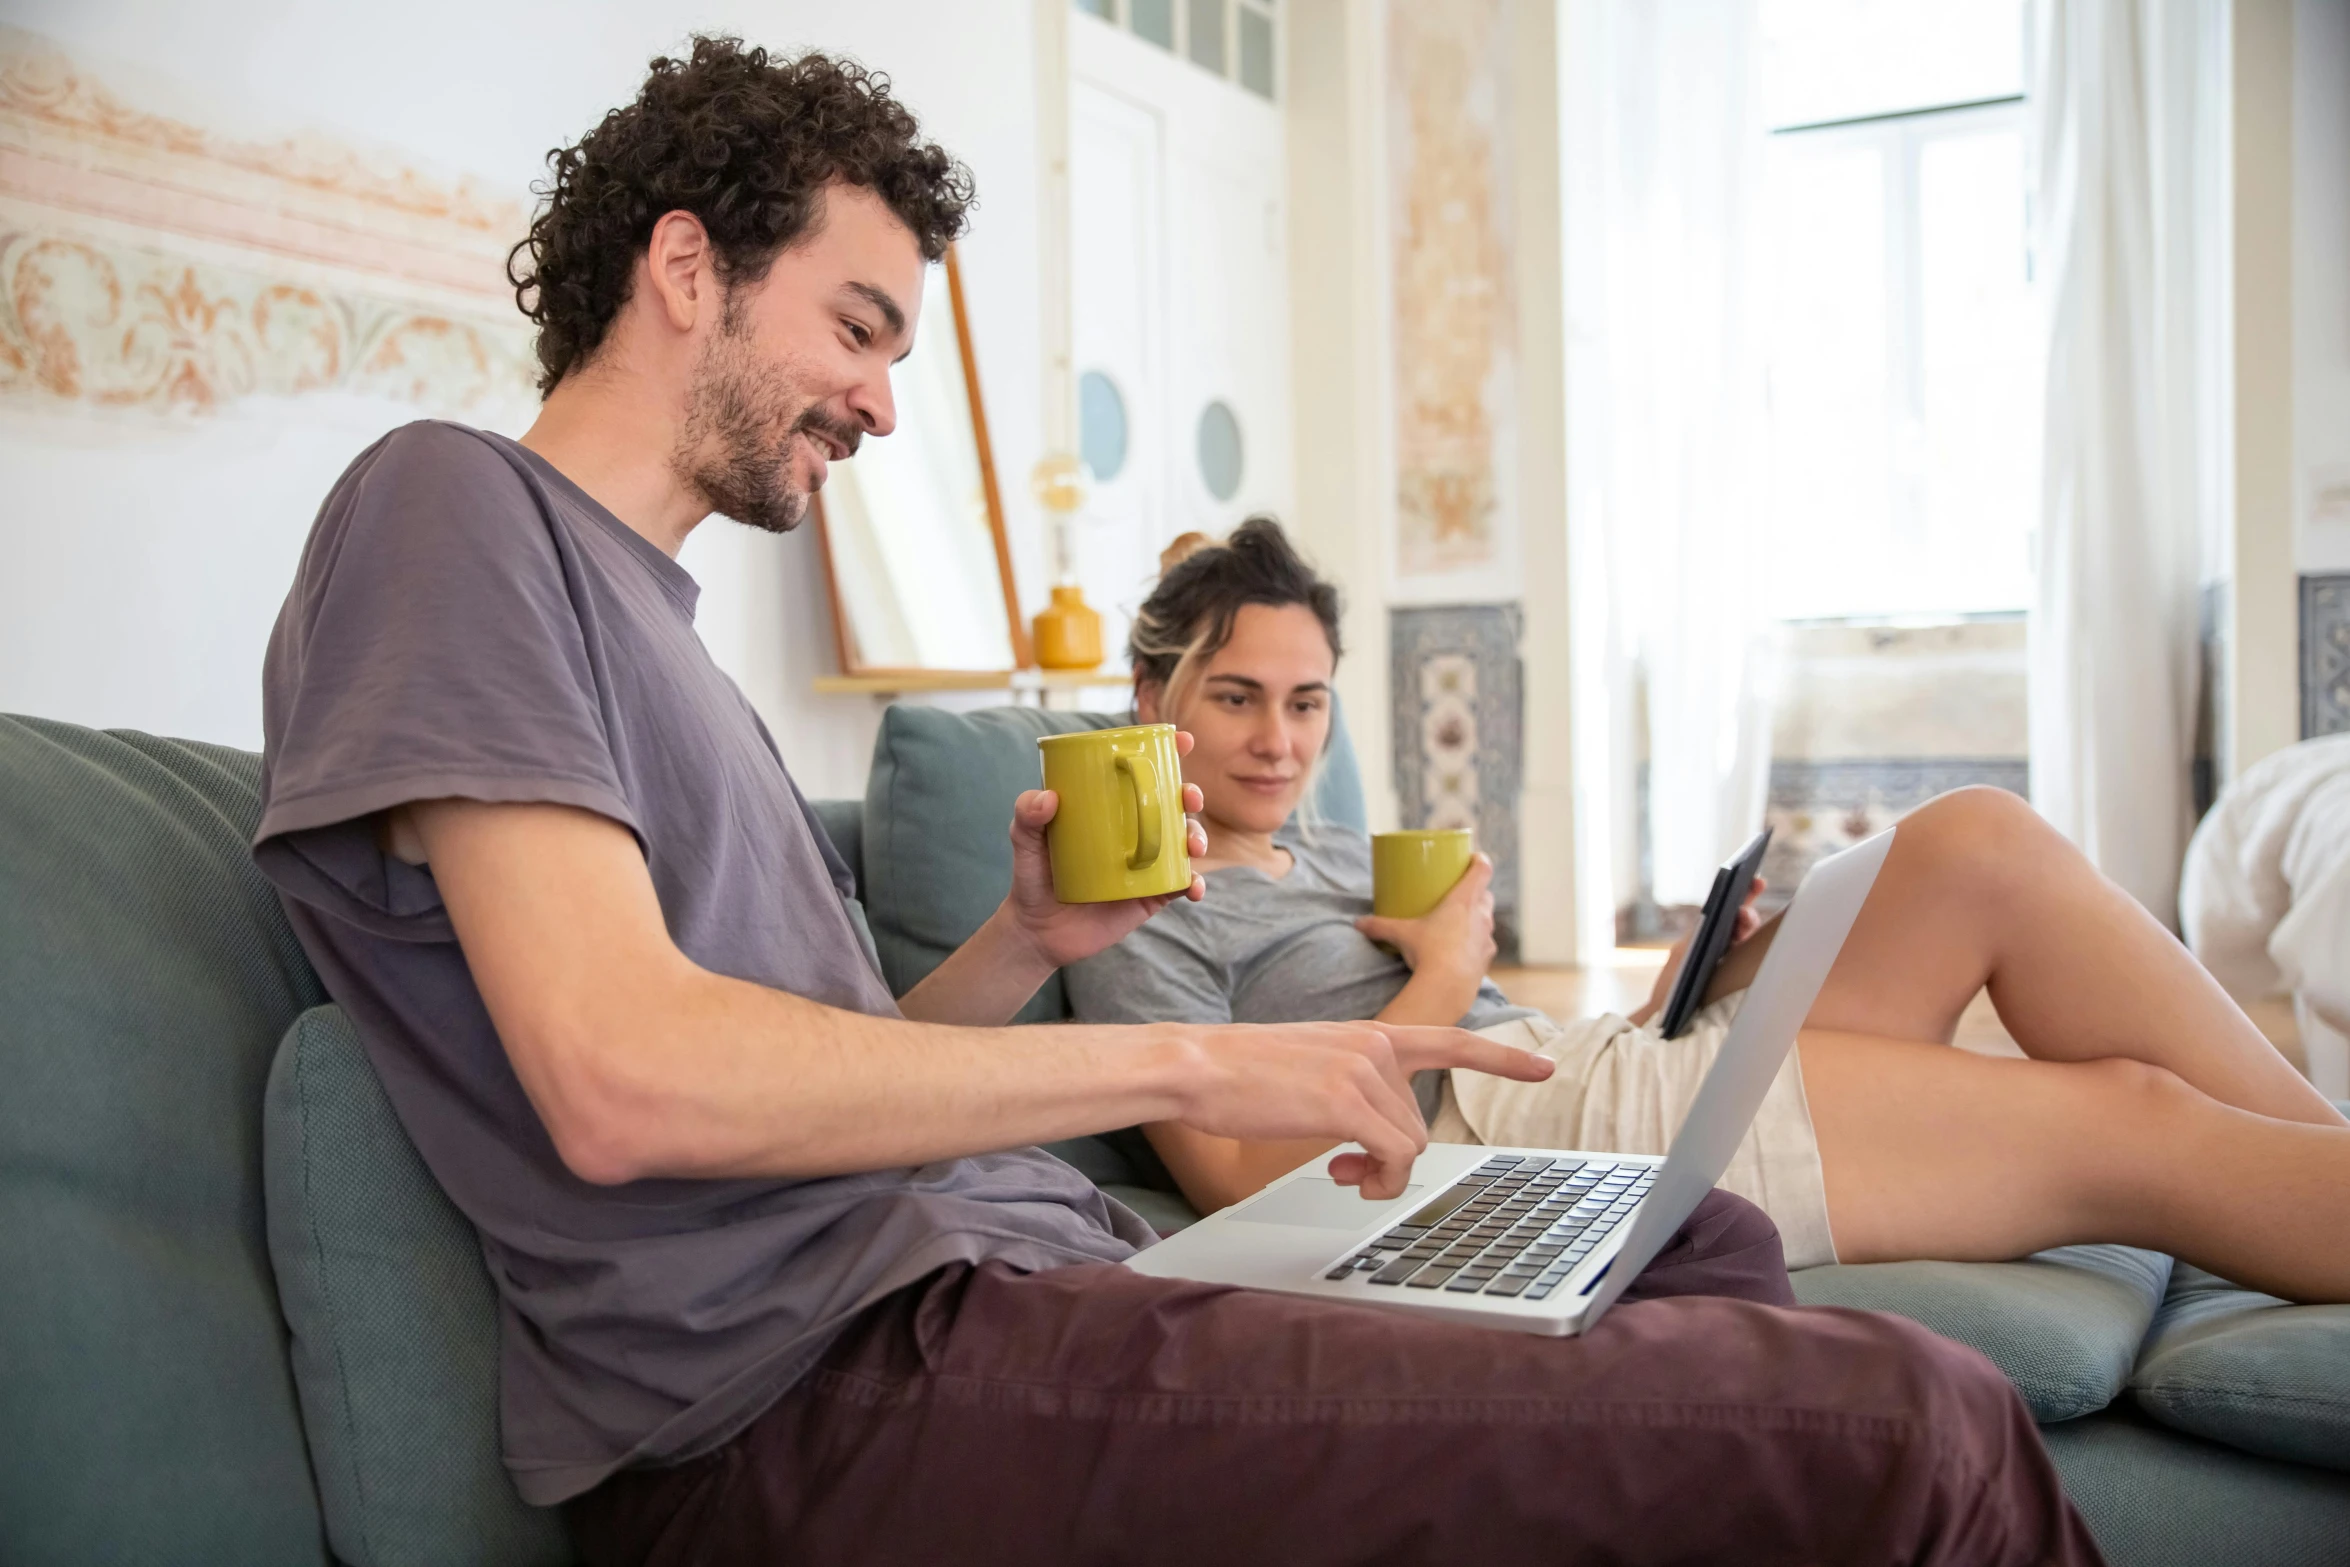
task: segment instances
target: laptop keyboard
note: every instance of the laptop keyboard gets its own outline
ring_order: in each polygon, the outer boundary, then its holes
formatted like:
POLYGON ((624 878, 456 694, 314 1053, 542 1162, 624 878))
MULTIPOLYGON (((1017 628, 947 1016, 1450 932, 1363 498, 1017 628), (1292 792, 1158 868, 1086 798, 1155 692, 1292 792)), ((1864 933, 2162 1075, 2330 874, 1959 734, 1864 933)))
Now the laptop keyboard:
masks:
POLYGON ((1545 1300, 1632 1210, 1654 1181, 1656 1165, 1498 1154, 1323 1276, 1333 1281, 1359 1276, 1368 1285, 1545 1300))

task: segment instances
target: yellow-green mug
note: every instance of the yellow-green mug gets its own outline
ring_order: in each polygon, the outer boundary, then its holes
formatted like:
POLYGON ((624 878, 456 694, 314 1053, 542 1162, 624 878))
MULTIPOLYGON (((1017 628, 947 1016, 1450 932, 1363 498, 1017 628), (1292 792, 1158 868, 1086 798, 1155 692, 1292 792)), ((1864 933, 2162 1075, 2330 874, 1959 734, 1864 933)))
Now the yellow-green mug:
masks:
POLYGON ((1046 832, 1057 897, 1064 903, 1107 902, 1184 891, 1191 883, 1187 821, 1183 808, 1183 779, 1172 724, 1158 724, 1044 736, 1039 741, 1044 787, 1058 794, 1057 811, 1046 832))
POLYGON ((1431 912, 1467 871, 1474 853, 1473 834, 1470 829, 1430 829, 1377 833, 1372 838, 1374 915, 1385 918, 1414 919, 1431 912))

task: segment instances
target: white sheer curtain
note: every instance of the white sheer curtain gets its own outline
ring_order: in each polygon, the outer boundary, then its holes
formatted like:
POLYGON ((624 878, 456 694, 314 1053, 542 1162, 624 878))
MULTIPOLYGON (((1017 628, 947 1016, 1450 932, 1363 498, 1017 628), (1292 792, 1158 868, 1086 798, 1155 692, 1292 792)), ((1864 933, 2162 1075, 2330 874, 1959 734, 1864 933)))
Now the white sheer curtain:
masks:
POLYGON ((2225 32, 2224 0, 2037 0, 2034 61, 2035 251, 2050 326, 2042 510, 2029 654, 2030 752, 2034 804, 2112 877, 2166 922, 2175 918, 2181 858, 2190 823, 2201 540, 2222 498, 2224 204, 2219 160, 2225 32))
MULTIPOLYGON (((1582 536, 1579 563, 1606 562, 1608 703, 1615 712, 1645 716, 1652 888, 1661 904, 1701 902, 1718 863, 1760 824, 1767 784, 1773 634, 1763 599, 1762 330, 1752 259, 1764 145, 1754 86, 1754 0, 1583 0, 1569 9, 1567 111, 1571 519, 1582 536)), ((1584 798, 1621 797, 1622 775, 1585 779, 1584 798)), ((1615 899, 1627 897, 1625 854, 1617 853, 1615 899)), ((1602 696, 1592 678, 1580 700, 1602 696)))

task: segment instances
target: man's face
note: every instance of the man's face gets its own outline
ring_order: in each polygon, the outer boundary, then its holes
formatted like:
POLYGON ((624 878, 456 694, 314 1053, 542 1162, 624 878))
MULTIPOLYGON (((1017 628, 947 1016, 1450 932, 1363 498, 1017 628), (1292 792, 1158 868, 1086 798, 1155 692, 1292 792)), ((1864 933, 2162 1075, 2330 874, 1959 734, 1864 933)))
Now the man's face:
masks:
POLYGON ((838 184, 827 190, 815 229, 777 257, 764 280, 734 286, 698 354, 672 467, 718 512, 766 531, 785 532, 801 523, 830 463, 852 455, 865 435, 886 436, 895 426, 889 369, 911 348, 926 268, 913 234, 873 192, 838 184))

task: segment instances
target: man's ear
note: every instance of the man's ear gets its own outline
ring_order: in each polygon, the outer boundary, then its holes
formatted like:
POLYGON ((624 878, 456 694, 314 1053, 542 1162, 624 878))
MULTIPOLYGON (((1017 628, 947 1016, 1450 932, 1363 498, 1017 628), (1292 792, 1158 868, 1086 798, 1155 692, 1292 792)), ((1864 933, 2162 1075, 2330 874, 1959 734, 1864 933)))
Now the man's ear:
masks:
POLYGON ((645 252, 645 278, 649 299, 669 326, 681 333, 690 333, 705 314, 718 307, 717 284, 709 239, 702 221, 687 211, 666 212, 655 224, 645 252))

